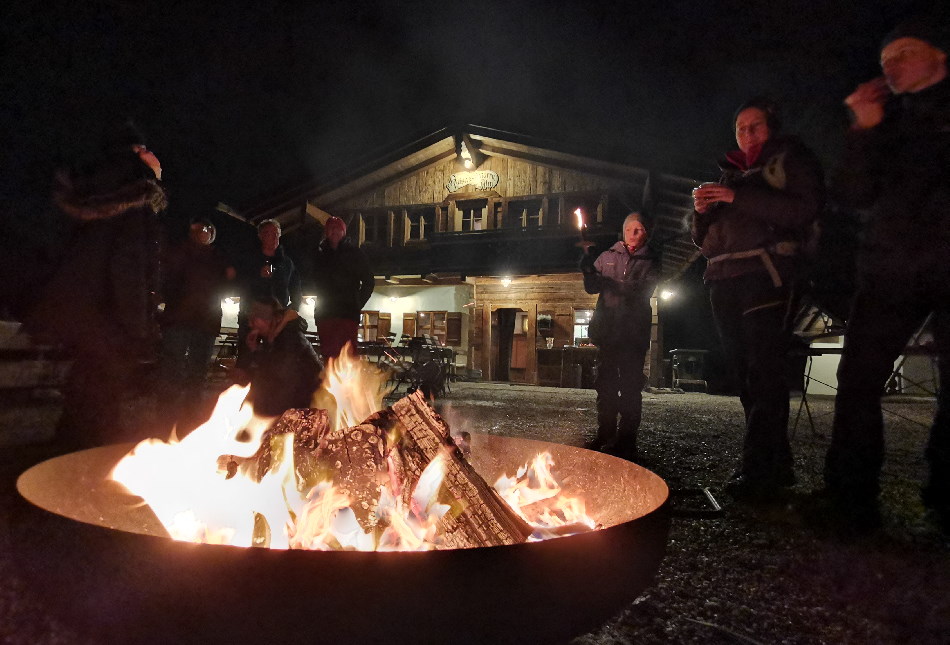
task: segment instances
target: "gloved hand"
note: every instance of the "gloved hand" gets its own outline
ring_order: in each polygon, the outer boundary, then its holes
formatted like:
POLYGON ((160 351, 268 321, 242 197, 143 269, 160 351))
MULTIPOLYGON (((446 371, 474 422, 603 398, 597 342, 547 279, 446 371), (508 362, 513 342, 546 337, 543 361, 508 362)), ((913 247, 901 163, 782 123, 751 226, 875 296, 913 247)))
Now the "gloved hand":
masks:
POLYGON ((592 274, 597 273, 595 265, 595 258, 591 255, 585 253, 582 257, 579 264, 580 270, 585 274, 592 274))

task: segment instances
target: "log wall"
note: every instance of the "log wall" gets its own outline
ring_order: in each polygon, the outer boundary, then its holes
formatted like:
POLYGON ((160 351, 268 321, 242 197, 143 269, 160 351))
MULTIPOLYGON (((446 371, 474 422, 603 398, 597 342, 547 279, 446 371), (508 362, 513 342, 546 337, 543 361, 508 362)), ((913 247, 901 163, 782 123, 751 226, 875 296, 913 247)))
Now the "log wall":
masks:
MULTIPOLYGON (((508 157, 489 156, 478 169, 495 171, 499 176, 499 183, 493 190, 505 197, 510 197, 584 191, 607 190, 620 187, 629 188, 635 184, 575 171, 531 163, 508 157)), ((336 205, 336 209, 376 208, 404 205, 441 203, 451 196, 446 187, 452 174, 459 171, 458 163, 454 157, 438 163, 386 186, 377 188, 336 205)))
POLYGON ((593 309, 597 297, 586 293, 583 288, 583 281, 578 273, 553 276, 535 276, 516 279, 507 288, 498 279, 477 279, 475 288, 476 304, 472 311, 470 344, 473 348, 473 362, 477 368, 482 370, 483 378, 490 380, 496 377, 494 364, 497 354, 497 347, 493 348, 491 314, 501 308, 514 308, 526 311, 528 323, 527 338, 528 348, 524 372, 512 371, 510 375, 511 379, 531 383, 538 383, 537 350, 544 347, 544 338, 537 334, 537 319, 539 314, 544 313, 553 316, 551 334, 554 338, 554 347, 560 347, 573 341, 573 317, 575 309, 593 309))
MULTIPOLYGON (((469 309, 470 322, 469 329, 470 366, 480 369, 484 380, 496 380, 495 363, 497 359, 497 339, 493 339, 492 314, 502 308, 520 309, 528 314, 527 347, 525 370, 510 370, 510 381, 536 384, 554 384, 541 382, 551 379, 542 375, 538 351, 545 348, 545 337, 538 334, 537 320, 540 313, 552 316, 552 329, 547 335, 554 337, 553 347, 557 349, 572 344, 574 313, 576 309, 594 309, 598 296, 585 293, 581 274, 530 276, 516 279, 506 288, 498 278, 475 278, 475 306, 469 309)), ((652 298, 653 312, 650 349, 645 361, 644 370, 651 385, 660 385, 662 362, 662 337, 658 324, 656 298, 652 298)))

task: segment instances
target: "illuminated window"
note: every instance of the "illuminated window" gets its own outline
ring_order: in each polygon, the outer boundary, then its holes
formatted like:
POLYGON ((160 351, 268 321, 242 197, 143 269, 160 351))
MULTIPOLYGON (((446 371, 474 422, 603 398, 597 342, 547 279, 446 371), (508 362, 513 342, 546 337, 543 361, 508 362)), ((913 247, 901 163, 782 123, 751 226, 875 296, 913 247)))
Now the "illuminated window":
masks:
POLYGON ((589 327, 591 318, 593 314, 593 309, 574 309, 573 334, 573 341, 575 346, 585 344, 589 344, 589 327))
POLYGON ((359 330, 359 340, 365 342, 372 341, 376 341, 378 337, 379 319, 379 311, 363 311, 361 314, 361 320, 359 330))
POLYGON ((418 311, 416 321, 416 335, 421 336, 428 335, 435 340, 441 345, 445 346, 447 337, 447 311, 418 311))
POLYGON ((362 311, 361 316, 360 325, 358 331, 358 340, 364 342, 376 342, 385 339, 389 335, 391 327, 391 314, 377 311, 362 311))

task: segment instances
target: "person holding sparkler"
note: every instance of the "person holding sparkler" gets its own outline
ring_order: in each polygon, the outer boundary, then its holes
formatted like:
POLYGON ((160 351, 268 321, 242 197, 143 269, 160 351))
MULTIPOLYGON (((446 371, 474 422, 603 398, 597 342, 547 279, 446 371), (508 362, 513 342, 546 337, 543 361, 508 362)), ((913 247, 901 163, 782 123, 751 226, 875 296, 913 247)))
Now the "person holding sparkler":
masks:
POLYGON ((600 294, 589 329, 590 340, 600 348, 595 386, 597 393, 598 429, 596 438, 589 447, 616 455, 632 461, 638 458, 637 436, 641 420, 645 357, 650 343, 652 316, 650 299, 659 281, 660 267, 659 256, 648 244, 649 235, 646 217, 636 211, 625 218, 622 229, 622 239, 595 258, 589 254, 589 244, 583 237, 584 221, 579 221, 584 252, 581 265, 586 293, 600 294))

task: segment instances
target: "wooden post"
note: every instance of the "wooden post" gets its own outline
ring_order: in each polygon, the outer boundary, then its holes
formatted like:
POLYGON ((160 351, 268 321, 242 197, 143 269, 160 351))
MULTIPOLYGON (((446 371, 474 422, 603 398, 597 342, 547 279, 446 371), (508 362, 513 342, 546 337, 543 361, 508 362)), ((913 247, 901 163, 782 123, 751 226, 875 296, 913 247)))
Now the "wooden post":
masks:
POLYGON ((482 311, 483 320, 482 337, 482 374, 484 380, 492 380, 492 371, 491 367, 492 351, 491 310, 491 303, 484 303, 482 311))
POLYGON ((358 233, 358 246, 362 247, 365 243, 366 239, 366 226, 364 217, 362 212, 357 213, 358 233))
POLYGON ((651 319, 651 339, 648 357, 647 383, 654 387, 659 387, 664 386, 665 372, 663 368, 663 360, 664 358, 662 325, 659 318, 658 309, 658 300, 657 295, 655 292, 651 299, 652 318, 651 319))
POLYGON ((538 370, 537 366, 538 362, 537 337, 537 328, 538 306, 536 300, 533 307, 527 306, 528 321, 527 330, 527 345, 526 349, 527 353, 526 370, 526 382, 537 385, 538 383, 538 370))
POLYGON ((388 210, 386 220, 385 218, 386 230, 385 240, 387 247, 392 247, 394 243, 395 227, 395 215, 392 210, 388 210))

